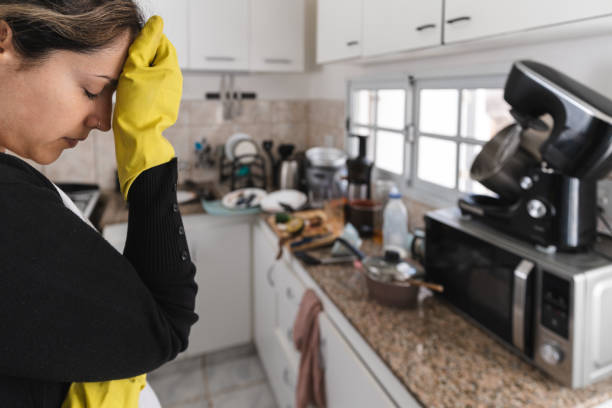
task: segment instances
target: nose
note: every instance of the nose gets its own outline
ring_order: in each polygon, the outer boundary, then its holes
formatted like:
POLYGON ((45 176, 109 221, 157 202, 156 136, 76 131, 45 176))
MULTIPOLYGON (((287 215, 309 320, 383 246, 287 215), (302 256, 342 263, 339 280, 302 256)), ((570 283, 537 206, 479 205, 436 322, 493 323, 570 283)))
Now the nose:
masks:
POLYGON ((112 95, 100 95, 93 105, 93 109, 86 121, 86 126, 92 129, 98 128, 100 130, 104 132, 111 130, 112 104, 112 95))

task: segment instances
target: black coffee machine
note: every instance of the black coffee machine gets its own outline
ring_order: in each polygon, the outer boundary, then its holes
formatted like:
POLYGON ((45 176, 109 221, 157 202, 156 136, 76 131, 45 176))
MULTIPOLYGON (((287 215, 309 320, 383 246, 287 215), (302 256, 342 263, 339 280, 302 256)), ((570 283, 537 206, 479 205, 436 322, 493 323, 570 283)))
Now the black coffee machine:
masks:
POLYGON ((605 177, 612 168, 612 101, 548 66, 531 61, 518 61, 513 66, 505 86, 504 99, 512 106, 511 113, 517 122, 503 129, 486 144, 472 164, 471 176, 499 196, 470 195, 458 201, 462 212, 498 229, 536 244, 551 251, 582 251, 592 246, 597 236, 597 180, 605 177), (542 119, 552 119, 552 128, 542 119))

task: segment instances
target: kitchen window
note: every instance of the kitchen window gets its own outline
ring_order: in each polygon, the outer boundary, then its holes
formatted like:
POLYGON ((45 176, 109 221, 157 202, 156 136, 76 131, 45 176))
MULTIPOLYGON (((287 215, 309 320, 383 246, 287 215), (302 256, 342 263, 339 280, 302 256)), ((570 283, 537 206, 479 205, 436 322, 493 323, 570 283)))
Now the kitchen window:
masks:
MULTIPOLYGON (((393 80, 351 83, 349 87, 349 118, 348 129, 350 134, 368 135, 368 158, 374 161, 377 168, 390 176, 403 177, 406 173, 406 139, 407 133, 408 77, 393 80)), ((357 140, 349 138, 348 143, 348 149, 352 156, 357 155, 357 140)))
MULTIPOLYGON (((489 190, 471 179, 469 173, 472 162, 487 141, 498 131, 514 121, 509 113, 510 107, 503 99, 504 75, 456 78, 418 79, 410 80, 407 75, 404 81, 367 81, 349 83, 348 109, 350 133, 366 134, 370 136, 369 147, 370 158, 374 160, 379 177, 388 178, 404 183, 410 194, 436 204, 449 204, 465 193, 492 194, 489 190)), ((354 142, 350 141, 349 152, 355 152, 354 142)))

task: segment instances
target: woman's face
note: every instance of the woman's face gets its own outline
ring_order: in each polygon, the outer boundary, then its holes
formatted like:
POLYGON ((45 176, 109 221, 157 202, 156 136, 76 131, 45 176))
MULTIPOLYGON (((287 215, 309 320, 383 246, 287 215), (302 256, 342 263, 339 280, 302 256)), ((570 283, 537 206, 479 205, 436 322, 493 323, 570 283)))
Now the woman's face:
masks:
POLYGON ((92 129, 98 128, 104 131, 111 130, 112 97, 130 45, 131 37, 127 31, 106 49, 90 54, 85 54, 66 51, 55 51, 39 65, 19 70, 22 60, 13 48, 10 29, 5 22, 0 21, 0 96, 0 152, 6 148, 22 157, 30 159, 40 164, 48 164, 53 162, 60 156, 64 149, 75 147, 78 142, 86 139, 92 129))

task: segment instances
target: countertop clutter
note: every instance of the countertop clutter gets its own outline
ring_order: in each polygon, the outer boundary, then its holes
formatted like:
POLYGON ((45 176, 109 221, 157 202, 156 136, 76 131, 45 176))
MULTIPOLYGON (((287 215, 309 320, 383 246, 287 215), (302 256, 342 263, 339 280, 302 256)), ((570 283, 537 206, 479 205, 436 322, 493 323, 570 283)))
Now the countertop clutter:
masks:
MULTIPOLYGON (((439 407, 460 406, 533 407, 593 407, 612 398, 612 378, 585 388, 573 390, 564 386, 519 358, 482 330, 452 309, 445 301, 425 290, 421 290, 419 304, 416 309, 398 309, 382 306, 364 296, 347 284, 355 271, 351 265, 331 265, 303 266, 306 271, 388 366, 396 376, 424 406, 439 407)), ((380 249, 371 241, 365 241, 363 250, 368 253, 379 253, 380 249)))

